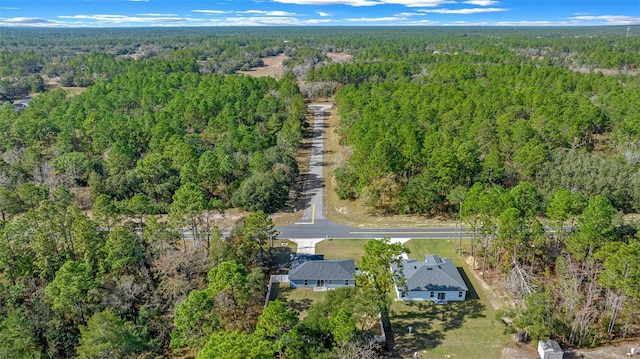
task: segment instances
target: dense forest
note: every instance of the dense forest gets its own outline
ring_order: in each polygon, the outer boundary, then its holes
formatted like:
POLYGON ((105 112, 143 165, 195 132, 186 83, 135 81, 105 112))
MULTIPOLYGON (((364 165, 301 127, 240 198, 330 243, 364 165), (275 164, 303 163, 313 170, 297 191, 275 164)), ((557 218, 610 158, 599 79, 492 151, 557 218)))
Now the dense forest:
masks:
MULTIPOLYGON (((379 349, 370 343, 379 314, 388 310, 388 291, 381 290, 376 277, 360 276, 357 288, 331 292, 302 319, 279 300, 264 306, 268 276, 274 269, 274 225, 268 214, 284 208, 299 174, 295 157, 303 139, 307 101, 319 96, 335 96, 345 161, 335 170, 338 196, 359 203, 376 215, 407 214, 462 219, 472 239, 457 244, 483 275, 499 276, 514 299, 523 305, 503 315, 514 318, 512 329, 523 338, 554 338, 572 346, 590 346, 639 334, 640 242, 637 225, 622 216, 640 210, 640 85, 636 67, 640 64, 640 39, 616 27, 549 29, 447 28, 89 29, 0 29, 0 279, 0 358, 188 357, 323 358, 376 357, 379 349), (275 54, 286 54, 285 75, 278 79, 234 75, 275 54), (212 218, 231 206, 249 211, 225 238, 212 218), (352 55, 351 62, 333 63, 330 51, 352 55), (11 105, 28 95, 34 96, 24 109, 11 105), (65 87, 85 90, 73 97, 65 87)), ((375 241, 366 248, 365 272, 383 277, 389 264, 375 260, 394 257, 402 248, 375 241)))

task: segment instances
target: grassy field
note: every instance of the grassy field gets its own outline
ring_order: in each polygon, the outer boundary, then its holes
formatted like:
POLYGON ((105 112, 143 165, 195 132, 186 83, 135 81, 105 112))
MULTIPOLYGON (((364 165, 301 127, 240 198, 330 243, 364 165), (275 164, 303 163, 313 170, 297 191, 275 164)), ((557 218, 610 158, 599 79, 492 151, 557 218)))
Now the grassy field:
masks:
MULTIPOLYGON (((409 258, 424 260, 424 254, 436 253, 442 257, 451 257, 470 289, 466 301, 444 305, 437 305, 425 302, 398 302, 393 293, 392 322, 397 341, 398 353, 399 357, 410 358, 416 350, 426 358, 500 358, 502 349, 509 345, 510 338, 503 333, 503 327, 495 318, 495 312, 487 300, 487 296, 462 259, 454 252, 454 240, 434 239, 413 239, 405 244, 410 250, 409 258), (408 326, 413 327, 413 333, 408 333, 408 326)), ((331 241, 323 241, 317 244, 316 253, 325 254, 326 259, 355 259, 358 264, 367 240, 355 239, 351 240, 336 239, 331 241)), ((304 303, 311 303, 311 299, 306 298, 304 303)), ((311 293, 315 296, 321 293, 311 293)))
POLYGON ((315 249, 315 253, 320 254, 324 254, 325 259, 354 259, 357 267, 364 252, 364 247, 368 240, 368 239, 334 239, 327 241, 327 240, 317 243, 315 249))
MULTIPOLYGON (((421 302, 394 302, 392 306, 392 321, 401 354, 418 351, 426 358, 500 358, 502 349, 509 345, 510 337, 504 334, 502 324, 494 319, 496 315, 480 285, 475 279, 464 262, 454 251, 454 244, 452 240, 414 239, 405 244, 411 251, 409 258, 424 260, 424 254, 436 253, 442 257, 450 257, 460 271, 470 290, 466 301, 457 303, 451 302, 445 305, 421 302), (407 326, 414 327, 413 333, 408 333, 407 326)), ((407 353, 405 357, 410 357, 407 353)))

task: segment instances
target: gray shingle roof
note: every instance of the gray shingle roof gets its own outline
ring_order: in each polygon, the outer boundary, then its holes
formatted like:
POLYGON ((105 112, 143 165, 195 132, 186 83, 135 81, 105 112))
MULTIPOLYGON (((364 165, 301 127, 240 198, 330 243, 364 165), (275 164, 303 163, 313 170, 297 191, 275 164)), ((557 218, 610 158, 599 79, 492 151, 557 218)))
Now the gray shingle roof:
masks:
POLYGON ((320 279, 325 280, 333 279, 338 280, 342 280, 353 279, 355 272, 355 265, 354 260, 314 260, 310 261, 307 261, 290 270, 289 275, 289 280, 303 280, 307 279, 312 280, 316 280, 320 279))
MULTIPOLYGON (((425 261, 419 261, 411 259, 403 259, 402 264, 407 286, 410 291, 467 291, 468 289, 457 269, 450 258, 441 259, 436 255, 425 255, 425 261)), ((394 271, 398 268, 393 268, 394 271)))

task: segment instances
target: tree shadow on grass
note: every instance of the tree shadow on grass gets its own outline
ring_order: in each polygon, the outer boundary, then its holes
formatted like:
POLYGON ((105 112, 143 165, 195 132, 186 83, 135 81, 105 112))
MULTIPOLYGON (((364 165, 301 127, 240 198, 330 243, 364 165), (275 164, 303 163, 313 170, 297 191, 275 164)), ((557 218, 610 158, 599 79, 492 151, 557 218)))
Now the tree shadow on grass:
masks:
POLYGON ((277 290, 276 298, 281 300, 285 302, 289 308, 298 312, 298 313, 305 312, 310 308, 313 303, 312 299, 306 298, 302 298, 292 299, 292 291, 295 291, 296 289, 290 287, 284 283, 280 283, 276 290, 276 286, 274 283, 274 287, 272 291, 277 290))
MULTIPOLYGON (((478 298, 474 290, 469 297, 476 298, 458 302, 450 302, 441 306, 429 301, 422 301, 406 302, 393 316, 394 332, 398 338, 398 347, 405 353, 432 349, 440 345, 444 339, 447 332, 461 327, 468 319, 485 317, 484 311, 485 307, 478 298), (409 333, 408 327, 412 327, 412 333, 409 333)), ((473 287, 469 286, 471 293, 473 287)))
POLYGON ((477 318, 486 317, 483 313, 485 307, 477 298, 460 302, 454 302, 441 306, 439 318, 442 322, 443 331, 447 331, 460 328, 467 318, 477 318))
POLYGON ((429 302, 407 302, 406 307, 394 314, 392 322, 393 326, 394 334, 397 339, 398 355, 404 353, 409 353, 434 348, 441 344, 445 336, 443 332, 439 329, 434 329, 433 324, 438 313, 433 310, 435 306, 429 302), (411 332, 408 331, 411 326, 411 332))

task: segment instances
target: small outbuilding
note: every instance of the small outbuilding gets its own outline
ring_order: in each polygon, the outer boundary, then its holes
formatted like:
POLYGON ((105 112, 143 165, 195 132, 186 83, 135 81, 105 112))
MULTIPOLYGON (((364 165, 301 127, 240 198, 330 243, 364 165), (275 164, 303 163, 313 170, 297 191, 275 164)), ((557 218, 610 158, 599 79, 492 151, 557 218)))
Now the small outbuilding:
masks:
POLYGON ((542 340, 538 342, 538 352, 541 359, 563 359, 564 353, 560 346, 556 341, 552 340, 548 340, 542 341, 542 340))

